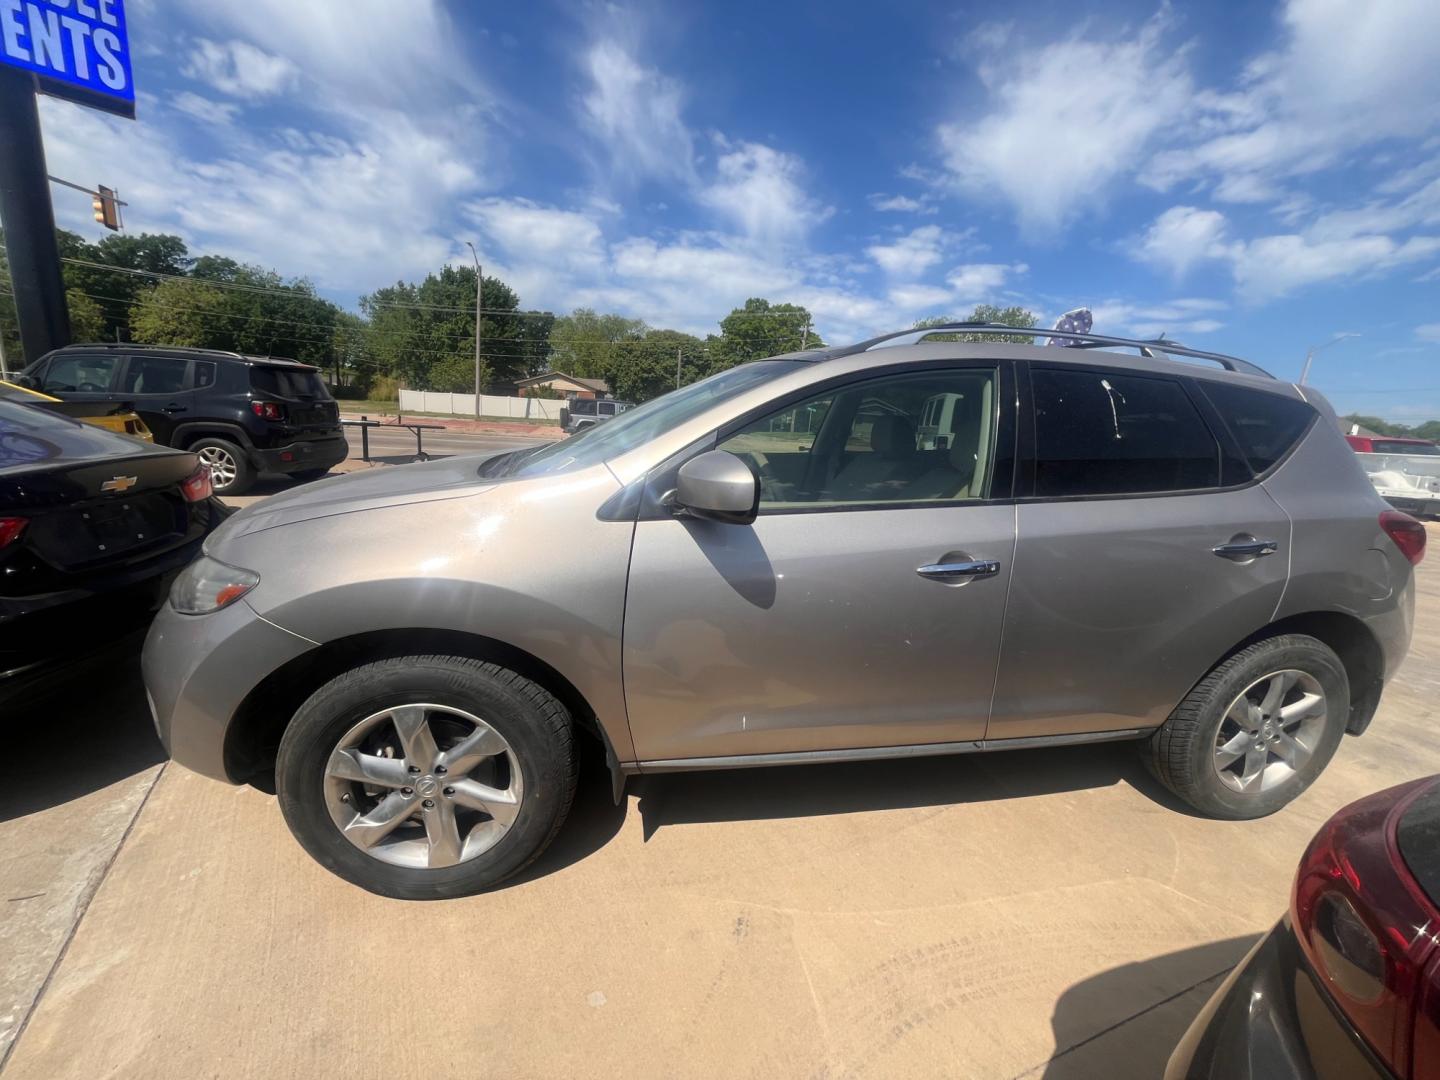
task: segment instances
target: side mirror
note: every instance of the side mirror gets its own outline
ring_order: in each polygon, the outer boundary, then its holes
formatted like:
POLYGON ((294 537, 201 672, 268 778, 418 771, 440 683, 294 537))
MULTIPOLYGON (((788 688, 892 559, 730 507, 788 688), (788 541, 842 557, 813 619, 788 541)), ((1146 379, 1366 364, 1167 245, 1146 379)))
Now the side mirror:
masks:
POLYGON ((742 459, 726 451, 715 450, 700 455, 686 462, 678 472, 676 488, 668 502, 675 513, 732 524, 750 524, 757 518, 760 490, 759 477, 742 459))
POLYGON ((14 374, 8 377, 10 382, 25 389, 38 390, 38 381, 33 377, 23 374, 14 374))

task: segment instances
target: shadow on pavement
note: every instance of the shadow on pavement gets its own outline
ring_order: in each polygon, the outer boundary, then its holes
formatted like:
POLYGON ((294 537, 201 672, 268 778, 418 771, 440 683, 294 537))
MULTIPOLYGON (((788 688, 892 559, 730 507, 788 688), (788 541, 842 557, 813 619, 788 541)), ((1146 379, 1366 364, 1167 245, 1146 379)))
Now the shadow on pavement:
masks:
POLYGON ((572 808, 557 837, 535 862, 515 877, 504 882, 499 888, 503 889, 550 875, 586 858, 603 847, 620 831, 627 809, 627 799, 616 805, 612 799, 611 779, 602 748, 596 740, 582 738, 580 776, 572 808))
POLYGON ((1057 1001, 1051 1018, 1056 1051, 1046 1064, 1022 1075, 1047 1080, 1079 1080, 1097 1077, 1120 1079, 1160 1077, 1173 1050, 1210 993, 1256 941, 1254 935, 1218 941, 1107 970, 1068 988, 1057 1001), (1205 997, 1177 1008, 1164 1007, 1194 989, 1205 997))
POLYGON ((1150 776, 1130 743, 1109 743, 1065 748, 1019 750, 934 757, 650 775, 632 781, 632 790, 637 791, 646 841, 662 826, 775 818, 801 817, 980 802, 1110 786, 1122 782, 1169 809, 1194 813, 1150 776))
POLYGON ((21 817, 69 801, 133 775, 166 759, 147 706, 140 674, 139 653, 143 637, 136 636, 119 648, 69 670, 69 682, 40 699, 18 705, 3 718, 7 743, 4 763, 0 768, 0 821, 21 817), (46 767, 58 754, 66 761, 65 768, 46 767))

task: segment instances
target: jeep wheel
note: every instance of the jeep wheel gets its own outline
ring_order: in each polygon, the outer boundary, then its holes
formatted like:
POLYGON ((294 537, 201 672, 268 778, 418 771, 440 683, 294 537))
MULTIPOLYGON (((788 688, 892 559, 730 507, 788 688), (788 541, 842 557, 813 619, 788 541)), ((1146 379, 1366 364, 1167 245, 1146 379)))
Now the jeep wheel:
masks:
POLYGON ((1178 796, 1208 816, 1230 819, 1250 819, 1272 814, 1303 792, 1329 763, 1343 737, 1349 710, 1349 684, 1344 666, 1332 650, 1314 637, 1292 634, 1265 639, 1233 654, 1204 677, 1144 745, 1150 770, 1178 796))
POLYGON ((414 656, 374 661, 343 674, 318 689, 300 708, 282 738, 276 765, 277 792, 286 822, 302 846, 329 871, 372 892, 401 899, 439 899, 467 895, 492 887, 531 863, 553 839, 568 812, 576 785, 577 757, 570 718, 563 705, 541 687, 511 671, 472 659, 438 656, 414 656))
POLYGON ((218 495, 242 495, 254 483, 255 473, 242 449, 236 444, 224 439, 212 437, 204 437, 191 444, 188 449, 196 455, 209 467, 213 491, 218 495))

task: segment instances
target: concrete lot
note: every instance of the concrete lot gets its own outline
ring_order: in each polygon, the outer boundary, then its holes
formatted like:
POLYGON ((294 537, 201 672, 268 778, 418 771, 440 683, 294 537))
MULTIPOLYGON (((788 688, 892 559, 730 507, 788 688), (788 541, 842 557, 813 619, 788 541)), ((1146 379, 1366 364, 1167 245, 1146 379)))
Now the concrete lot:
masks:
POLYGON ((1284 909, 1295 863, 1316 827, 1339 806, 1386 785, 1440 771, 1433 702, 1440 687, 1440 555, 1421 566, 1418 624, 1411 656, 1367 736, 1349 739, 1315 787, 1283 813, 1250 824, 1206 821, 1181 811, 1144 774, 1128 746, 640 779, 614 808, 602 766, 590 761, 572 817, 552 849, 522 879, 495 893, 454 902, 411 904, 374 897, 328 876, 290 840, 272 796, 164 767, 135 685, 119 673, 12 723, 0 814, 0 1046, 13 1039, 5 1079, 82 1077, 545 1076, 759 1076, 1156 1077, 1178 1036, 1220 977, 1284 909), (58 751, 70 766, 52 771, 45 760, 58 751))

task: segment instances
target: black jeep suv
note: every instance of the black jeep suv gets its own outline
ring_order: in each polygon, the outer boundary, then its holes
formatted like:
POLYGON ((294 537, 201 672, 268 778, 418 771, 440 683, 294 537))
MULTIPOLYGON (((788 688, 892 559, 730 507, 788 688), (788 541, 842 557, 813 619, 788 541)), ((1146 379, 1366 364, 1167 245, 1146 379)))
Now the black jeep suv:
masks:
POLYGON ((316 368, 286 359, 191 348, 127 344, 73 345, 49 352, 24 371, 23 384, 65 400, 128 402, 150 428, 157 443, 192 451, 209 465, 216 494, 243 494, 260 470, 291 474, 302 480, 320 477, 349 454, 337 406, 316 368))

